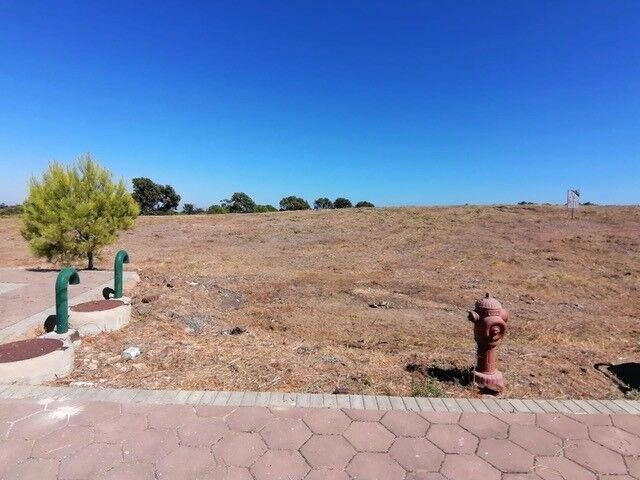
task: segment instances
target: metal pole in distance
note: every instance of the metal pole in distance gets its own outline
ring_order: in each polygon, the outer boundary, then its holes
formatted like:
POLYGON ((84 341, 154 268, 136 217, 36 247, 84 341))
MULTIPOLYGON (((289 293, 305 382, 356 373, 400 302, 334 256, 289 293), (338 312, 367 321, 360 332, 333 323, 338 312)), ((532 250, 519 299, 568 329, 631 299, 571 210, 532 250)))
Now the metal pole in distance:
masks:
POLYGON ((127 251, 121 250, 115 255, 114 268, 114 298, 121 298, 123 295, 123 263, 129 263, 129 257, 127 251))
POLYGON ((68 332, 68 285, 71 284, 75 285, 80 283, 80 278, 76 270, 72 268, 64 268, 58 275, 56 280, 55 287, 56 313, 56 333, 63 334, 68 332))

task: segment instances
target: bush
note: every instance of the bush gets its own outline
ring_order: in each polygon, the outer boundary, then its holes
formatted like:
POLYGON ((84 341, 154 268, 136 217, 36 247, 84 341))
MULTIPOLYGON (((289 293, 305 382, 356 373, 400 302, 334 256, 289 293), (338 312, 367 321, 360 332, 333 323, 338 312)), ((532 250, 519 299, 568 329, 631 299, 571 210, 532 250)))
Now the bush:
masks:
POLYGON ((232 195, 231 199, 227 199, 222 201, 222 206, 228 208, 230 213, 250 213, 254 212, 256 205, 252 198, 244 192, 237 192, 232 195))
POLYGON ((293 196, 289 196, 282 199, 279 204, 282 211, 302 210, 306 210, 310 208, 310 207, 307 201, 299 197, 293 196))
POLYGON ((145 177, 139 177, 132 180, 133 186, 133 197, 140 207, 142 214, 148 215, 173 213, 177 208, 181 199, 180 195, 177 194, 172 186, 168 185, 160 185, 145 177))
POLYGON ((204 209, 193 206, 195 205, 190 203, 184 203, 182 213, 185 214, 189 215, 196 214, 200 214, 204 213, 204 209))
POLYGON ((211 214, 225 214, 230 213, 228 208, 220 205, 212 205, 208 208, 206 213, 211 214))
POLYGON ((22 213, 22 205, 8 205, 4 203, 0 203, 0 216, 18 215, 22 213))
POLYGON ((72 260, 83 257, 87 258, 89 270, 94 268, 93 261, 103 247, 116 241, 118 230, 132 228, 139 211, 138 205, 126 190, 124 181, 113 182, 111 173, 100 166, 87 154, 69 168, 57 163, 51 164, 41 179, 31 178, 22 218, 21 234, 29 243, 32 252, 39 257, 45 257, 50 261, 68 264, 72 260))
POLYGON ((352 204, 350 200, 342 197, 340 197, 335 200, 333 204, 335 209, 346 208, 351 208, 352 204))
POLYGON ((254 212, 256 213, 260 213, 277 212, 278 210, 273 206, 269 204, 265 205, 256 205, 254 212))
POLYGON ((325 197, 321 197, 321 198, 316 199, 314 203, 314 209, 330 209, 334 208, 333 202, 329 199, 325 197))
POLYGON ((354 206, 357 208, 370 208, 375 207, 373 203, 366 201, 360 201, 354 206))

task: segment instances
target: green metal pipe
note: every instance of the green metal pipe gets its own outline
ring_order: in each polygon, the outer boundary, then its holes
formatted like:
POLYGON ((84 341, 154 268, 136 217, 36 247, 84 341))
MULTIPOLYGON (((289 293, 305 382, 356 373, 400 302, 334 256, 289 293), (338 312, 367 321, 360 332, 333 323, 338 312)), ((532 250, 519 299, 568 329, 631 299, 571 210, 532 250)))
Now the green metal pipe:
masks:
POLYGON ((121 298, 123 295, 123 263, 129 263, 129 257, 127 251, 121 250, 115 255, 114 268, 114 298, 121 298))
POLYGON ((80 283, 80 278, 76 270, 72 268, 64 268, 58 275, 56 280, 55 287, 56 313, 56 333, 63 334, 68 332, 68 285, 71 284, 75 285, 80 283))

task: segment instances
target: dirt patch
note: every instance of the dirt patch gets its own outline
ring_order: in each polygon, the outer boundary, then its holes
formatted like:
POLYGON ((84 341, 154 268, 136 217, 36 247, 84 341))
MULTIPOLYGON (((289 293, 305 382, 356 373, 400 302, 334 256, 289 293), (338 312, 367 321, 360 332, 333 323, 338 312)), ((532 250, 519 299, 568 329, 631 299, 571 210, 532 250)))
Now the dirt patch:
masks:
MULTIPOLYGON (((497 354, 512 397, 624 397, 619 385, 593 365, 635 363, 640 356, 640 282, 640 208, 584 207, 573 222, 562 207, 475 207, 376 209, 239 215, 142 217, 134 231, 123 234, 118 245, 107 251, 101 266, 108 267, 117 248, 126 248, 143 280, 133 293, 133 321, 121 331, 86 339, 77 353, 76 370, 62 382, 87 381, 114 387, 266 390, 404 395, 437 393, 471 397, 476 391, 462 379, 475 360, 475 346, 466 311, 487 290, 511 311, 511 328, 497 354), (130 345, 141 346, 143 354, 131 362, 108 362, 130 345), (238 325, 246 331, 237 335, 223 334, 238 325)), ((36 264, 19 238, 16 219, 0 219, 0 261, 7 265, 36 264)))

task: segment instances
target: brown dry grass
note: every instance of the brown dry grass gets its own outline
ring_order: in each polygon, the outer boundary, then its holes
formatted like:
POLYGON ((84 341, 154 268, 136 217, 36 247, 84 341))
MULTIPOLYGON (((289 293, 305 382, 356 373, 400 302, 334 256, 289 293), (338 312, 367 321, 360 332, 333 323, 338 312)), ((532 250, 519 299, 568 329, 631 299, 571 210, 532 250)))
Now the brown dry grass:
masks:
MULTIPOLYGON (((85 340, 77 353, 76 370, 65 382, 83 380, 121 387, 331 392, 338 388, 351 393, 407 395, 419 391, 465 396, 475 395, 474 390, 454 382, 423 384, 424 366, 467 369, 475 360, 472 330, 464 312, 487 290, 512 312, 511 328, 499 350, 499 364, 509 382, 508 395, 522 397, 622 397, 620 390, 593 366, 598 363, 638 362, 640 338, 638 293, 640 268, 640 209, 631 207, 591 207, 581 209, 576 221, 570 221, 564 208, 530 206, 372 209, 244 215, 141 217, 135 230, 123 234, 118 246, 127 249, 143 280, 132 293, 135 303, 133 323, 118 332, 85 340), (123 363, 117 355, 130 344, 142 347, 145 353, 136 361, 123 363), (248 332, 231 336, 219 333, 238 324, 248 332), (391 309, 370 309, 369 302, 391 301, 391 309), (143 296, 161 295, 149 304, 139 303, 143 296), (406 369, 408 363, 417 366, 413 374, 406 369)), ((4 265, 34 264, 16 229, 16 219, 0 219, 0 262, 4 265)), ((112 258, 113 248, 104 257, 112 258)))

